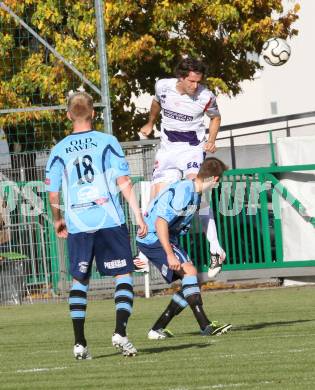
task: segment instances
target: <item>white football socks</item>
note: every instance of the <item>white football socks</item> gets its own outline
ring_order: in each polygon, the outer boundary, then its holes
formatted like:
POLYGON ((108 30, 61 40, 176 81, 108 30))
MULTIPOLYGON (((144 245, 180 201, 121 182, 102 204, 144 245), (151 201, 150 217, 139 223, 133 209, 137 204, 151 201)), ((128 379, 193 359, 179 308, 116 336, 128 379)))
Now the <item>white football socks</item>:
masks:
POLYGON ((221 246, 218 240, 217 231, 213 213, 213 210, 209 207, 207 207, 202 209, 202 213, 199 213, 199 217, 202 225, 203 231, 205 233, 210 245, 210 252, 214 254, 216 254, 216 253, 220 255, 224 253, 224 251, 221 246))

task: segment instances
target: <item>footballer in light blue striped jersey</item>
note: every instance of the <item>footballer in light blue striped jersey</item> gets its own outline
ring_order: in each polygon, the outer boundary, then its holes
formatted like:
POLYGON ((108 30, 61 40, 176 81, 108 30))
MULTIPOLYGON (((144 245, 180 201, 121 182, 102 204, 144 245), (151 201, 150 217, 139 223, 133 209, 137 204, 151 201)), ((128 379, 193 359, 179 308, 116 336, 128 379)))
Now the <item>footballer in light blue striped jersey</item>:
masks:
POLYGON ((88 288, 93 259, 95 258, 97 269, 101 275, 110 275, 115 277, 115 286, 116 325, 111 343, 126 356, 133 356, 138 352, 126 336, 126 328, 133 304, 133 290, 131 273, 134 268, 128 232, 123 211, 119 201, 119 192, 121 192, 135 214, 139 238, 146 235, 147 227, 143 219, 134 194, 129 176, 129 168, 121 147, 115 137, 92 130, 92 121, 94 114, 92 97, 84 92, 74 93, 69 99, 67 116, 73 125, 73 132, 58 143, 52 150, 47 164, 45 181, 53 216, 55 230, 58 237, 67 239, 69 258, 69 271, 73 278, 73 283, 69 296, 70 314, 72 319, 74 334, 74 345, 73 352, 76 359, 91 359, 84 333, 88 288), (61 201, 59 192, 62 188, 65 221, 61 213, 61 201))
POLYGON ((202 193, 212 188, 226 168, 225 163, 213 157, 204 160, 195 179, 180 181, 170 185, 160 192, 156 198, 152 200, 145 215, 145 220, 148 226, 148 233, 146 237, 137 237, 137 244, 139 249, 159 270, 166 281, 170 283, 178 279, 181 279, 181 290, 175 293, 170 303, 148 333, 148 339, 164 339, 170 334, 166 327, 174 316, 179 314, 185 307, 190 306, 199 325, 201 334, 205 336, 215 335, 227 332, 231 328, 231 324, 218 324, 209 320, 203 309, 201 293, 197 277, 197 270, 183 248, 179 244, 179 236, 188 232, 193 217, 199 209, 202 193))
POLYGON ((116 178, 123 176, 129 176, 130 172, 122 148, 115 137, 92 130, 70 134, 56 145, 52 150, 46 167, 46 187, 48 192, 58 192, 61 187, 64 197, 65 216, 68 233, 76 233, 119 226, 125 223, 125 217, 119 201, 119 194, 116 184, 116 178))

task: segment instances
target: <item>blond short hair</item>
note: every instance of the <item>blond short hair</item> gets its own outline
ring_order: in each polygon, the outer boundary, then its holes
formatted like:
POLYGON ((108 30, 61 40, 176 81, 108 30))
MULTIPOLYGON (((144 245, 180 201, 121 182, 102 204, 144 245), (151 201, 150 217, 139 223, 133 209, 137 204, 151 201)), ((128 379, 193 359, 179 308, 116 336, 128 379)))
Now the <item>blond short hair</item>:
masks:
POLYGON ((93 99, 88 93, 84 92, 76 92, 69 97, 67 107, 67 111, 69 112, 70 116, 73 121, 87 121, 92 120, 93 112, 93 99))

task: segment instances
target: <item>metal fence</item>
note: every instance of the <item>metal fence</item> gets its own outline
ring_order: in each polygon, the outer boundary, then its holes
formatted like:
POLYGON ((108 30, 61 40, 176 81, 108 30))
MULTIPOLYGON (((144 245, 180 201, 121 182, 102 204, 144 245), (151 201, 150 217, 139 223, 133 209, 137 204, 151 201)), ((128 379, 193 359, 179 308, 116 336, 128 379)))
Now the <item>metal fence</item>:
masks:
MULTIPOLYGON (((313 260, 296 259, 296 261, 285 261, 283 254, 282 231, 281 221, 280 202, 281 196, 292 207, 309 223, 315 228, 315 217, 307 214, 302 203, 291 194, 279 181, 279 176, 289 172, 315 171, 315 164, 306 165, 240 169, 227 171, 218 189, 214 192, 211 203, 215 213, 219 240, 226 251, 227 259, 224 270, 231 273, 229 277, 233 277, 233 271, 239 271, 234 274, 234 278, 240 277, 241 271, 254 271, 250 274, 257 277, 262 275, 269 276, 276 276, 315 275, 315 253, 313 260), (297 271, 295 267, 305 267, 297 271), (265 271, 259 273, 259 269, 265 271)), ((200 271, 206 271, 206 266, 200 262, 200 271)), ((241 278, 245 278, 251 273, 242 273, 241 278)))
MULTIPOLYGON (((67 296, 72 280, 68 272, 68 258, 66 245, 64 240, 57 239, 55 234, 47 195, 44 184, 44 168, 50 152, 44 151, 35 154, 36 165, 20 168, 3 168, 0 172, 0 202, 1 206, 0 249, 0 304, 25 303, 31 303, 35 300, 61 299, 67 296), (29 175, 36 180, 25 180, 29 175)), ((140 203, 141 199, 141 182, 149 180, 153 164, 156 145, 151 143, 151 146, 136 146, 124 149, 132 172, 132 179, 140 203)), ((97 295, 111 294, 115 288, 111 277, 101 278, 94 267, 92 271, 90 287, 90 295, 97 295)), ((123 204, 125 214, 130 233, 133 253, 136 254, 136 246, 135 242, 136 228, 132 220, 132 216, 127 204, 123 204)), ((151 290, 163 288, 166 284, 158 271, 151 267, 150 274, 150 286, 151 290)), ((135 273, 134 278, 135 291, 144 292, 144 274, 135 273)), ((13 158, 25 161, 30 157, 26 154, 14 154, 13 158)))
POLYGON ((26 300, 32 303, 34 298, 46 298, 50 297, 52 292, 49 280, 52 272, 52 263, 48 261, 49 249, 45 244, 44 228, 39 222, 29 222, 25 223, 8 224, 2 227, 2 233, 7 239, 2 241, 0 257, 1 255, 0 268, 1 266, 0 276, 0 300, 1 304, 12 303, 20 304, 26 300))
MULTIPOLYGON (((231 170, 226 173, 218 188, 214 189, 210 198, 204 200, 210 202, 214 211, 220 243, 227 253, 227 260, 223 272, 231 278, 259 277, 261 271, 267 276, 314 274, 315 261, 295 261, 285 262, 283 258, 281 220, 277 213, 280 196, 287 197, 288 193, 284 191, 278 194, 275 190, 279 184, 278 175, 285 172, 315 170, 315 165, 308 166, 252 168, 231 170)), ((7 172, 6 178, 3 173, 0 183, 0 196, 5 207, 2 208, 4 219, 3 230, 7 233, 1 243, 2 268, 0 281, 1 303, 7 304, 24 302, 29 303, 39 299, 58 299, 66 296, 71 283, 71 278, 67 271, 68 267, 68 258, 65 242, 56 238, 43 182, 43 167, 49 153, 40 153, 42 166, 34 169, 38 174, 37 180, 18 182, 8 179, 14 177, 16 171, 7 172)), ((135 144, 124 146, 126 157, 130 165, 134 184, 141 203, 141 183, 150 179, 157 142, 150 145, 135 144)), ((210 257, 209 245, 201 230, 199 220, 195 218, 191 232, 181 238, 181 242, 201 273, 205 273, 209 267, 210 257)), ((112 278, 101 278, 93 267, 91 281, 91 295, 111 294, 113 290, 112 278)), ((166 286, 158 271, 151 267, 150 276, 150 286, 152 290, 162 288, 166 286)), ((136 229, 127 205, 123 204, 131 236, 132 250, 136 252, 135 241, 136 229)), ((135 289, 144 292, 144 275, 135 273, 135 289)), ((292 206, 299 212, 304 209, 297 199, 292 202, 292 206)), ((315 225, 315 220, 310 216, 304 216, 309 222, 315 225)))
MULTIPOLYGON (((28 159, 32 158, 37 151, 46 149, 70 132, 70 128, 64 118, 64 110, 66 106, 66 99, 69 92, 84 88, 93 96, 95 103, 95 126, 99 129, 106 129, 107 134, 112 132, 112 126, 108 83, 104 20, 103 0, 81 2, 74 11, 62 1, 57 1, 50 5, 31 3, 0 1, 0 34, 2 41, 2 65, 0 71, 1 90, 0 95, 0 129, 4 131, 11 153, 22 152, 29 154, 28 159), (83 41, 77 29, 80 18, 78 12, 84 14, 84 21, 91 29, 83 35, 83 41), (48 23, 45 27, 40 20, 46 16, 48 23), (65 48, 62 44, 63 38, 68 41, 65 48), (95 59, 86 67, 87 59, 95 59), (100 83, 100 88, 96 85, 100 83)), ((32 166, 31 161, 25 161, 22 153, 21 161, 15 160, 16 167, 32 166)))
MULTIPOLYGON (((83 54, 95 58, 92 68, 84 69, 84 63, 77 62, 78 54, 75 49, 63 55, 51 46, 51 37, 38 34, 34 23, 37 4, 33 3, 24 7, 18 2, 10 2, 13 8, 8 7, 9 2, 0 2, 0 30, 3 46, 3 65, 0 70, 1 85, 4 98, 0 99, 0 146, 6 146, 0 156, 0 275, 1 304, 25 303, 40 299, 61 298, 65 296, 70 284, 70 278, 67 272, 68 261, 65 243, 56 239, 43 183, 44 167, 48 157, 47 148, 68 133, 70 129, 65 120, 65 95, 71 89, 76 90, 83 83, 94 98, 97 113, 95 127, 102 131, 111 132, 109 97, 107 78, 103 12, 101 0, 80 3, 86 10, 85 15, 95 27, 95 36, 90 37, 83 54), (46 89, 41 88, 45 83, 40 78, 42 72, 53 73, 63 78, 62 82, 63 88, 62 95, 53 92, 53 83, 46 89), (24 71, 30 66, 30 71, 35 71, 32 77, 24 71), (8 88, 12 83, 16 88, 8 88), (99 81, 102 87, 97 87, 99 81)), ((235 272, 263 268, 273 265, 281 267, 281 226, 269 211, 268 191, 259 192, 256 215, 248 215, 246 207, 250 204, 252 183, 270 182, 269 172, 239 170, 227 175, 218 189, 214 190, 211 200, 215 211, 220 241, 226 249, 228 257, 226 266, 227 272, 235 272), (225 195, 224 186, 230 185, 232 195, 236 192, 238 183, 242 183, 246 200, 243 207, 236 216, 224 216, 220 211, 220 201, 225 195)), ((221 127, 218 143, 219 149, 217 156, 233 167, 249 167, 247 160, 240 161, 239 140, 251 135, 256 145, 259 136, 263 134, 265 146, 270 144, 270 157, 266 165, 274 162, 272 133, 288 135, 314 125, 315 112, 311 112, 221 127)), ((123 144, 140 200, 141 181, 150 180, 158 139, 123 144)), ((191 233, 182 239, 182 243, 196 263, 200 271, 205 271, 209 263, 209 247, 199 228, 199 223, 196 219, 191 233)), ((110 278, 101 279, 93 269, 91 288, 92 293, 112 292, 112 282, 110 278)), ((165 285, 158 272, 151 268, 151 288, 159 288, 165 285)), ((124 205, 134 250, 135 227, 132 223, 128 208, 124 205)), ((143 290, 144 275, 135 275, 136 289, 143 290)), ((54 2, 58 9, 64 7, 64 2, 54 2)), ((67 13, 69 24, 73 23, 72 16, 67 13)), ((62 21, 58 28, 62 33, 62 21)))

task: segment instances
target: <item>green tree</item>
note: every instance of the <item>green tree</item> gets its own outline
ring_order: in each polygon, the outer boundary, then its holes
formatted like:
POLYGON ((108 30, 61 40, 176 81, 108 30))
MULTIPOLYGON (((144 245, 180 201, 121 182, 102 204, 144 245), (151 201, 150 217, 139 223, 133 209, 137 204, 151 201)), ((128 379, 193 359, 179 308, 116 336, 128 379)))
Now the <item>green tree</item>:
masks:
MULTIPOLYGON (((292 10, 284 12, 281 0, 162 0, 106 0, 105 5, 105 18, 112 112, 114 133, 121 140, 134 139, 136 133, 145 120, 145 113, 138 113, 131 98, 144 92, 153 93, 155 79, 171 75, 174 66, 183 54, 201 57, 209 67, 208 86, 220 93, 236 95, 240 90, 240 81, 251 79, 260 65, 250 53, 259 53, 265 40, 273 36, 288 38, 298 33, 291 25, 296 20, 299 6, 295 5, 292 10)), ((35 105, 56 105, 65 103, 65 97, 68 91, 79 87, 80 81, 67 67, 39 43, 5 11, 0 10, 0 31, 2 63, 0 70, 0 108, 20 108, 35 105)), ((100 77, 98 63, 94 1, 60 0, 7 0, 3 1, 95 84, 100 86, 100 77)), ((45 112, 0 115, 0 125, 18 134, 26 123, 32 123, 34 130, 34 144, 36 148, 49 146, 53 138, 57 139, 69 131, 62 112, 45 112)), ((102 125, 99 120, 97 125, 100 129, 102 125)), ((99 98, 94 94, 95 100, 99 102, 99 98)))

